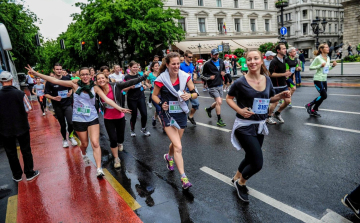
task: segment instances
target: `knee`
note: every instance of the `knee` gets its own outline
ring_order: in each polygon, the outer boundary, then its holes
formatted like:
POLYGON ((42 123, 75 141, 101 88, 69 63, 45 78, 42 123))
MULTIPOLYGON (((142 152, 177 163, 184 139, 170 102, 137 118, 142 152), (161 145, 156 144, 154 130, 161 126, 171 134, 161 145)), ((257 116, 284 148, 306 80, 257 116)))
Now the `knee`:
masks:
POLYGON ((291 103, 291 98, 287 98, 286 97, 285 102, 287 105, 291 103))
POLYGON ((174 152, 176 153, 180 153, 181 155, 182 151, 182 146, 181 145, 177 145, 173 144, 174 152))
POLYGON ((262 169, 263 165, 263 164, 262 160, 261 162, 258 162, 253 165, 254 171, 258 172, 262 169))
POLYGON ((324 91, 321 95, 321 96, 323 100, 327 99, 327 93, 325 92, 324 91))
POLYGON ((81 147, 83 148, 87 148, 88 146, 88 142, 86 141, 81 141, 81 147))
POLYGON ((222 104, 222 100, 217 100, 216 103, 217 105, 221 106, 222 104))

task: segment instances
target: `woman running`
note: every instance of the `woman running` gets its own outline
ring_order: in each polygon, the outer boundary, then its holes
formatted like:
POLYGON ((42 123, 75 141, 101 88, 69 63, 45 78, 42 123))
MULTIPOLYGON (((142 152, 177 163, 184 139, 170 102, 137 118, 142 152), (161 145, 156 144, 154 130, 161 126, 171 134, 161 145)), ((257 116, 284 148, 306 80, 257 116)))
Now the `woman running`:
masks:
POLYGON ((129 110, 120 107, 112 100, 108 98, 98 86, 94 86, 94 82, 90 79, 90 71, 88 68, 84 67, 80 69, 80 76, 81 80, 65 81, 61 80, 41 74, 35 71, 28 65, 26 68, 29 72, 46 80, 54 84, 72 88, 74 92, 73 117, 72 115, 73 127, 81 142, 80 148, 84 162, 88 164, 91 163, 86 153, 89 138, 93 149, 93 153, 97 168, 97 177, 103 177, 104 173, 101 166, 101 149, 99 143, 100 130, 98 116, 95 106, 95 94, 97 94, 108 104, 118 110, 125 113, 129 113, 129 110))
POLYGON ((231 137, 231 141, 235 148, 239 150, 243 148, 245 152, 245 157, 240 164, 236 173, 232 180, 237 191, 239 198, 245 202, 249 202, 248 197, 248 190, 246 186, 246 181, 257 172, 261 170, 263 163, 263 157, 261 148, 264 140, 264 135, 268 135, 268 129, 265 122, 267 115, 269 103, 277 101, 283 98, 290 98, 290 91, 285 91, 276 95, 271 81, 268 76, 268 72, 264 64, 260 51, 250 51, 246 56, 246 62, 248 69, 247 75, 243 76, 236 80, 230 89, 226 98, 226 101, 230 107, 236 111, 236 117, 233 128, 231 137), (236 97, 236 103, 234 100, 236 97))
MULTIPOLYGON (((141 132, 146 136, 150 136, 150 132, 146 130, 147 114, 147 109, 145 99, 144 89, 146 89, 146 86, 141 83, 132 86, 124 89, 124 91, 127 91, 127 103, 128 107, 131 111, 130 128, 131 126, 131 136, 134 137, 136 136, 135 130, 135 126, 137 117, 137 112, 139 109, 141 116, 141 127, 142 125, 141 132)), ((126 81, 133 80, 131 79, 139 78, 140 76, 138 72, 138 65, 135 61, 131 61, 129 64, 130 70, 130 74, 126 75, 124 79, 126 81)))
POLYGON ((308 114, 317 117, 321 117, 321 115, 317 112, 319 107, 322 103, 327 97, 327 75, 331 69, 337 65, 336 61, 334 61, 331 66, 330 63, 330 59, 328 56, 329 50, 329 46, 325 43, 319 45, 319 49, 314 51, 315 58, 311 64, 309 68, 311 70, 316 70, 316 72, 313 79, 315 87, 320 94, 320 96, 316 98, 311 102, 305 105, 306 111, 307 109, 308 114))
POLYGON ((46 104, 46 98, 44 96, 45 85, 41 83, 41 79, 40 77, 36 77, 36 85, 33 86, 32 93, 37 96, 38 101, 40 105, 40 107, 43 113, 43 116, 45 116, 46 104))
POLYGON ((150 66, 150 69, 149 69, 151 72, 148 77, 147 79, 147 83, 151 85, 151 92, 149 100, 149 103, 151 99, 151 101, 154 106, 156 110, 154 115, 152 118, 152 126, 154 126, 155 128, 156 123, 156 119, 157 117, 160 123, 162 123, 161 122, 160 116, 161 108, 158 104, 153 101, 152 97, 154 86, 154 82, 158 76, 159 74, 159 70, 160 66, 158 61, 154 61, 150 66))
POLYGON ((187 126, 187 115, 189 109, 185 101, 189 100, 191 98, 197 98, 197 94, 190 75, 180 70, 180 54, 173 52, 167 55, 165 59, 165 63, 162 63, 160 70, 160 74, 155 81, 155 86, 152 97, 154 103, 158 104, 162 109, 160 114, 165 131, 171 142, 169 148, 169 152, 163 156, 170 171, 174 170, 174 160, 181 176, 181 180, 183 189, 187 189, 192 186, 187 177, 184 170, 184 163, 182 155, 182 148, 181 139, 183 135, 185 127, 187 126), (185 88, 188 87, 190 93, 186 93, 185 88))
MULTIPOLYGON (((114 168, 118 168, 121 166, 119 157, 118 156, 118 152, 123 150, 124 135, 125 127, 125 114, 122 112, 117 110, 113 107, 105 102, 102 98, 100 101, 102 109, 104 110, 104 121, 105 125, 110 141, 110 145, 112 153, 114 157, 114 168)), ((97 83, 106 96, 120 106, 122 103, 122 89, 136 84, 147 79, 147 73, 142 77, 130 80, 126 82, 113 82, 109 83, 109 80, 104 73, 99 73, 97 76, 97 83)))

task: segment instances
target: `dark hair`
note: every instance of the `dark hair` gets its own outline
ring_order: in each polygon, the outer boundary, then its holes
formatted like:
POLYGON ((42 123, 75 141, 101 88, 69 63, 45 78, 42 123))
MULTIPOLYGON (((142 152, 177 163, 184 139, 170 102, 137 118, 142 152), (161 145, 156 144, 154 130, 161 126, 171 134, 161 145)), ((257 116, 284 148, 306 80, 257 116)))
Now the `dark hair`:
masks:
POLYGON ((166 70, 166 65, 168 65, 169 64, 171 59, 174 58, 178 57, 179 58, 180 58, 180 54, 176 52, 172 52, 168 54, 167 55, 164 59, 165 59, 165 64, 164 61, 160 67, 159 71, 160 75, 162 73, 166 70))
POLYGON ((59 63, 55 63, 54 66, 55 69, 55 66, 61 66, 61 67, 63 66, 59 63))
POLYGON ((133 67, 133 66, 139 64, 133 60, 129 63, 129 66, 130 68, 133 67))
POLYGON ((193 54, 190 50, 186 50, 184 54, 184 56, 188 57, 189 54, 193 54))
POLYGON ((155 55, 154 58, 159 58, 159 56, 157 55, 155 55))
POLYGON ((154 72, 153 69, 155 65, 155 64, 159 64, 159 65, 161 64, 157 61, 155 61, 151 63, 149 70, 152 72, 154 72))
POLYGON ((81 67, 79 71, 79 73, 83 70, 88 70, 90 73, 90 68, 86 67, 81 67))
POLYGON ((111 71, 110 70, 108 66, 102 66, 101 68, 100 66, 100 71, 103 72, 105 70, 111 71))
POLYGON ((276 53, 279 51, 277 50, 281 50, 281 45, 285 46, 285 47, 287 46, 283 43, 278 43, 275 48, 276 53))
POLYGON ((260 51, 258 50, 250 50, 249 52, 248 50, 247 56, 248 56, 250 52, 257 52, 259 54, 260 58, 263 63, 261 66, 260 73, 261 74, 267 76, 269 76, 269 72, 264 63, 262 55, 260 51))
POLYGON ((107 78, 108 80, 108 77, 103 73, 101 72, 97 74, 96 77, 99 75, 104 75, 106 79, 107 78))

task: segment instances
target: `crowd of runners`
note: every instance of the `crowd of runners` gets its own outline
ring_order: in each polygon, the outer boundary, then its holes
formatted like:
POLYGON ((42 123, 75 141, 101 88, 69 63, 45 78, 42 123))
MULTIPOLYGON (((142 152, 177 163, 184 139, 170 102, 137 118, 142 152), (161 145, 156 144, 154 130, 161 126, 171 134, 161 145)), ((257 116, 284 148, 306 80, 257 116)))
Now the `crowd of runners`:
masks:
MULTIPOLYGON (((285 123, 280 113, 287 107, 291 107, 292 98, 297 86, 301 86, 301 72, 304 66, 298 58, 296 49, 291 46, 288 50, 285 44, 279 43, 275 49, 276 53, 269 51, 263 54, 256 50, 249 50, 237 61, 229 57, 220 60, 218 49, 211 50, 211 58, 203 63, 193 64, 194 58, 192 51, 186 51, 183 56, 175 52, 169 53, 161 62, 157 55, 146 69, 142 70, 139 63, 131 61, 124 72, 119 65, 114 65, 112 69, 103 65, 97 73, 93 68, 84 67, 69 76, 60 64, 55 64, 52 75, 44 75, 37 72, 30 66, 26 67, 28 74, 36 78, 36 83, 31 86, 31 92, 36 96, 41 108, 42 115, 46 115, 46 102, 49 98, 51 106, 60 125, 60 130, 63 140, 62 147, 69 147, 69 141, 74 147, 79 143, 74 139, 75 134, 81 143, 79 147, 84 161, 87 165, 90 161, 87 155, 88 139, 90 140, 97 169, 97 177, 104 177, 101 165, 101 160, 99 115, 103 116, 106 129, 110 142, 110 148, 114 158, 114 168, 121 168, 119 154, 123 149, 125 135, 125 113, 130 113, 130 137, 136 137, 137 133, 135 125, 139 115, 141 125, 140 133, 146 136, 152 136, 147 127, 147 112, 154 107, 151 123, 153 127, 159 122, 170 141, 168 152, 163 155, 167 170, 173 171, 176 164, 183 188, 187 189, 192 186, 185 172, 185 166, 182 154, 183 149, 181 140, 188 122, 196 126, 196 115, 206 115, 212 119, 212 110, 215 110, 218 127, 226 126, 221 117, 221 110, 224 93, 227 92, 226 102, 236 113, 232 129, 231 141, 236 150, 244 149, 245 157, 240 163, 236 173, 232 180, 240 199, 245 202, 249 202, 246 182, 255 174, 260 171, 263 165, 262 144, 269 131, 267 124, 285 123), (205 111, 198 112, 200 106, 198 98, 200 94, 194 83, 197 79, 203 81, 204 90, 214 99, 213 104, 203 105, 205 111), (150 89, 150 96, 146 99, 144 91, 150 89), (233 82, 231 73, 240 78, 233 82), (240 68, 241 74, 237 75, 237 68, 240 68)), ((304 106, 309 115, 319 117, 318 108, 327 97, 327 75, 332 68, 336 66, 336 62, 330 62, 328 44, 321 44, 318 50, 314 52, 316 56, 308 69, 315 71, 314 80, 315 87, 320 95, 304 106)), ((348 206, 358 205, 355 194, 359 194, 359 187, 352 195, 345 196, 343 202, 348 206)), ((19 177, 14 175, 14 180, 18 181, 19 177)))

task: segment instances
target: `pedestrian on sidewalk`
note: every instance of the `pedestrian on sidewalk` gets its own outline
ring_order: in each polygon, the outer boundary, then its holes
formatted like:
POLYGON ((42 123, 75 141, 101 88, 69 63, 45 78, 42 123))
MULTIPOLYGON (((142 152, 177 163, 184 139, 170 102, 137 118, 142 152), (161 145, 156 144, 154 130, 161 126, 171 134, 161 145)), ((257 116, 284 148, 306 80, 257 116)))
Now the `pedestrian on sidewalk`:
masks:
POLYGON ((344 205, 349 208, 354 212, 356 217, 360 219, 360 215, 359 211, 360 207, 360 184, 359 186, 348 195, 347 193, 342 200, 341 200, 344 205))
POLYGON ((275 103, 281 99, 290 98, 290 93, 288 90, 280 92, 275 95, 275 90, 269 77, 269 73, 264 64, 261 53, 257 50, 253 50, 248 52, 246 59, 249 71, 246 75, 239 78, 230 89, 226 98, 226 103, 237 112, 231 136, 231 141, 234 147, 239 150, 243 148, 245 152, 245 157, 241 162, 235 175, 232 180, 240 199, 245 202, 249 202, 248 195, 248 190, 245 183, 255 174, 261 170, 263 165, 263 156, 261 148, 264 140, 264 135, 268 135, 269 132, 265 122, 270 101, 275 103), (234 100, 236 97, 236 103, 234 100))
POLYGON ((353 55, 352 48, 351 44, 349 44, 347 49, 348 51, 348 56, 349 56, 353 55))
POLYGON ((305 70, 305 61, 306 63, 305 58, 304 52, 305 51, 301 50, 299 56, 299 60, 303 63, 301 64, 302 68, 302 72, 306 71, 305 70))
POLYGON ((18 158, 16 140, 18 140, 24 163, 24 172, 28 181, 30 181, 37 177, 40 173, 38 170, 34 171, 33 158, 30 145, 30 135, 29 130, 30 128, 28 120, 28 112, 32 109, 29 101, 24 92, 19 90, 15 87, 12 84, 13 77, 10 72, 2 71, 0 74, 0 81, 4 87, 0 91, 0 139, 3 143, 10 166, 13 176, 13 180, 17 182, 21 182, 23 172, 18 158))

